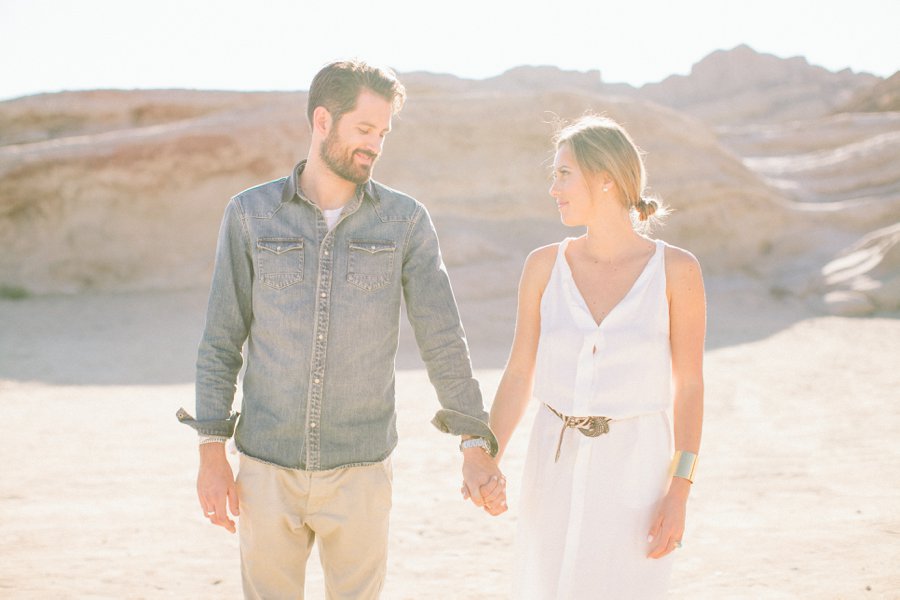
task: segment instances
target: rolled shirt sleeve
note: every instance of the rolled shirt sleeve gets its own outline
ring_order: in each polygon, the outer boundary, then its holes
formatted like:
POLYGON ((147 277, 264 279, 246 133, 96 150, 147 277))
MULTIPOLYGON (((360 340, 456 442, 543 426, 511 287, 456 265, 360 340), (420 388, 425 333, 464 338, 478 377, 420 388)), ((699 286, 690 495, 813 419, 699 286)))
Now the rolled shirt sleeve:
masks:
POLYGON ((202 421, 196 419, 192 416, 182 407, 176 413, 176 418, 182 423, 194 428, 201 437, 207 436, 227 439, 233 435, 239 412, 232 411, 226 419, 214 419, 202 421))

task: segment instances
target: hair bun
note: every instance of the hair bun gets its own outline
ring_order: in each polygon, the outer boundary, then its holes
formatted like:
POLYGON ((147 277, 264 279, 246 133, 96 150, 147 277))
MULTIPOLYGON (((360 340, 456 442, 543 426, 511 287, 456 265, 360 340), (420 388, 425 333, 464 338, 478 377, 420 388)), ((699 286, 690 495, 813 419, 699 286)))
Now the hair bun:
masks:
POLYGON ((660 205, 653 199, 648 200, 642 197, 640 197, 635 207, 639 215, 640 221, 645 221, 657 211, 660 205))

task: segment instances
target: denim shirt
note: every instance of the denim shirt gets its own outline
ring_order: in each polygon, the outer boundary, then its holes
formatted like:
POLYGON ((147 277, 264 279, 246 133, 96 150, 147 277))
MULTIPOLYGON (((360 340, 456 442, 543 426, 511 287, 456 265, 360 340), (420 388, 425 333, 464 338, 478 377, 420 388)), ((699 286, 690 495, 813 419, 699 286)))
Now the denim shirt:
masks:
POLYGON ((230 200, 220 229, 205 328, 198 352, 196 390, 196 420, 181 408, 176 416, 203 435, 234 436, 239 450, 251 457, 288 468, 320 470, 379 462, 387 457, 396 445, 395 367, 402 295, 420 352, 441 405, 432 423, 443 432, 486 437, 496 454, 497 441, 489 428, 478 383, 474 380, 465 337, 432 222, 424 206, 410 197, 373 181, 359 187, 357 196, 345 206, 335 227, 330 232, 320 209, 298 193, 298 183, 305 161, 296 166, 291 176, 248 189, 230 200), (247 350, 241 414, 231 410, 245 341, 247 350))

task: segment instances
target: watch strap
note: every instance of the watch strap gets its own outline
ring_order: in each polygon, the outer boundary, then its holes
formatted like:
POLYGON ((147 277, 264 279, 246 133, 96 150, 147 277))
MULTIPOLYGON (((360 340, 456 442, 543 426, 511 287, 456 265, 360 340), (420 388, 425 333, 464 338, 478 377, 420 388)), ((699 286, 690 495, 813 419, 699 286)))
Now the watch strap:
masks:
POLYGON ((490 443, 483 438, 476 437, 470 439, 461 441, 459 447, 460 451, 463 451, 467 449, 476 447, 481 448, 486 452, 490 454, 491 450, 490 443))

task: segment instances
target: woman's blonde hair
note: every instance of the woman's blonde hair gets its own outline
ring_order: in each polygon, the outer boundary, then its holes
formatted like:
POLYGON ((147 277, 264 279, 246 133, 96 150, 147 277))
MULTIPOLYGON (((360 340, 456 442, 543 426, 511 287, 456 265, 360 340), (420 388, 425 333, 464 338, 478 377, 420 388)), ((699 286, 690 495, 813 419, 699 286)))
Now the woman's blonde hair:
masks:
POLYGON ((645 230, 657 222, 668 212, 660 199, 648 195, 646 191, 646 174, 641 152, 625 129, 615 121, 607 117, 592 114, 588 114, 571 123, 560 128, 554 138, 556 148, 566 145, 571 149, 580 168, 588 176, 607 172, 620 191, 624 207, 631 212, 636 229, 645 230))

